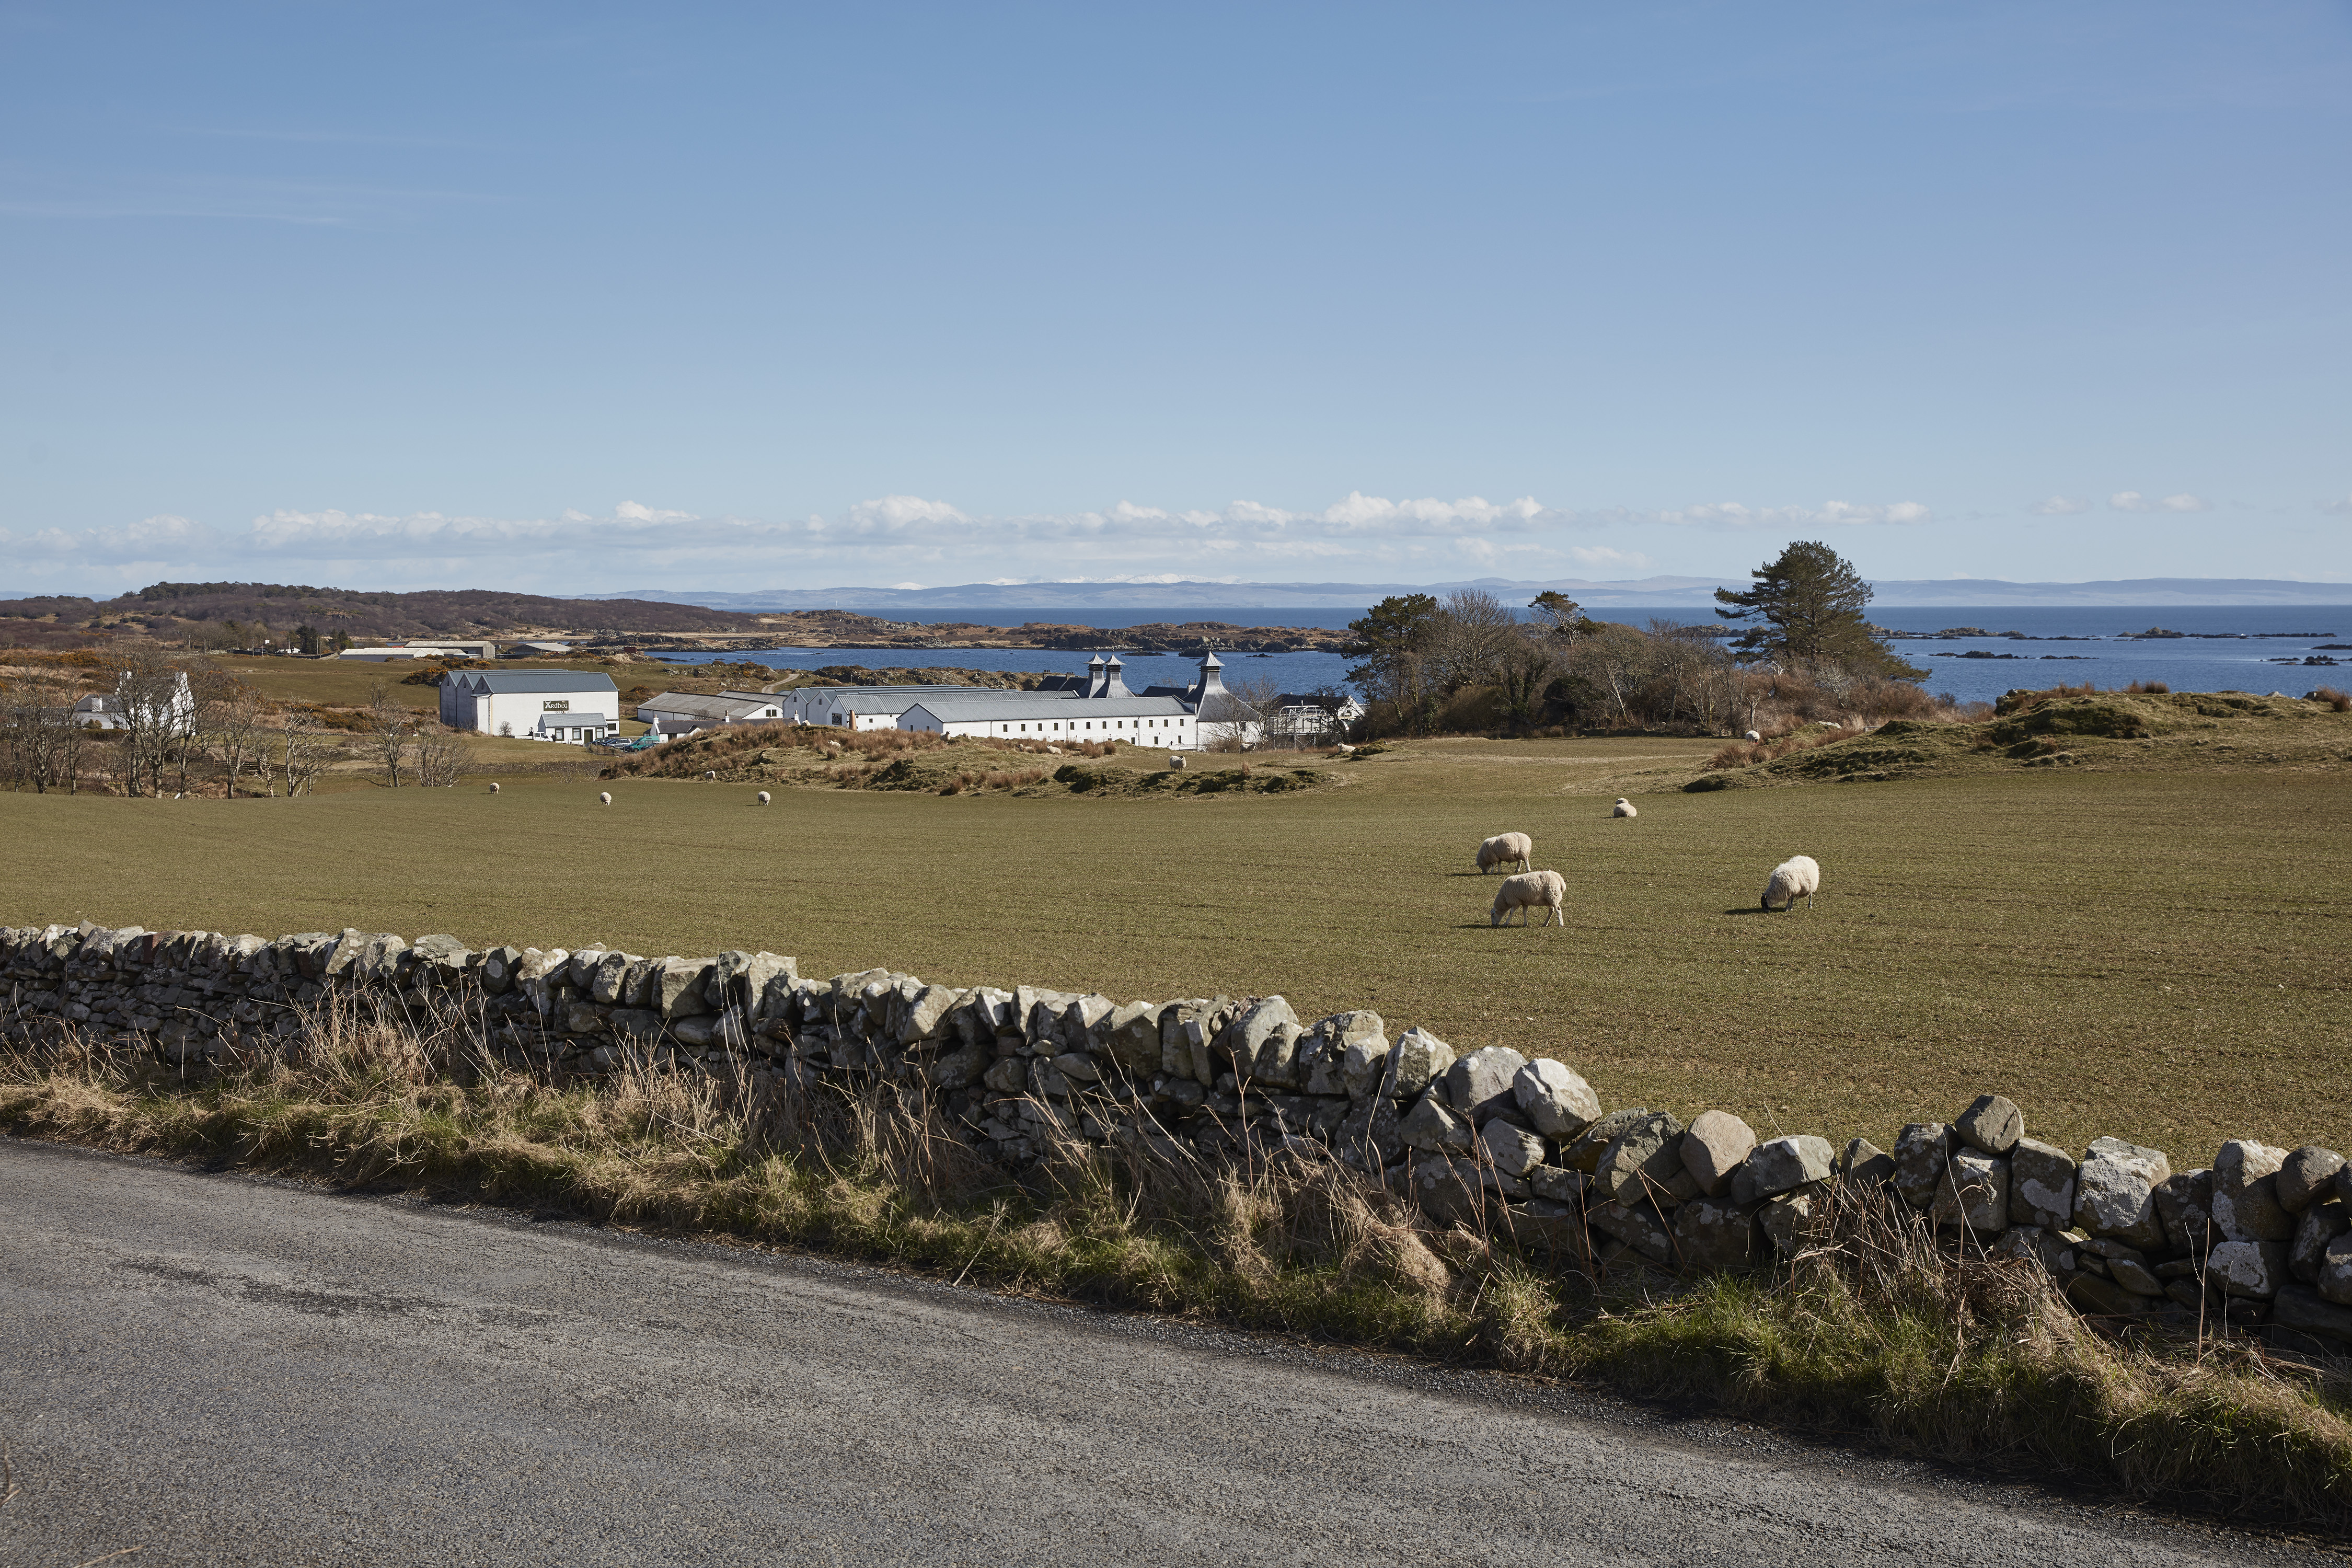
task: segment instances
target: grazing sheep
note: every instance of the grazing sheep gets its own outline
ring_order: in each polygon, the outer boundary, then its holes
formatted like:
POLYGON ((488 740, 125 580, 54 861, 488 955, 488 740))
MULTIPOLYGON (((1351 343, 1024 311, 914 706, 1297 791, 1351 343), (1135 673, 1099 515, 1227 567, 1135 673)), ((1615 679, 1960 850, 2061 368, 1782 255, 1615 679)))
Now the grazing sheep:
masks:
POLYGON ((1820 882, 1820 868, 1815 860, 1807 856, 1795 856, 1785 861, 1774 869, 1761 900, 1761 908, 1768 912, 1773 911, 1776 899, 1780 900, 1784 909, 1792 909, 1796 897, 1803 896, 1810 910, 1820 882))
POLYGON ((718 775, 715 771, 706 771, 702 777, 706 782, 716 781, 718 775))
POLYGON ((500 784, 497 782, 491 782, 488 786, 488 793, 495 795, 500 792, 500 784))
POLYGON ((1618 818, 1633 818, 1638 816, 1638 809, 1625 797, 1618 797, 1612 808, 1612 816, 1618 818))
POLYGON ((1492 869, 1516 862, 1522 872, 1531 870, 1532 842, 1528 835, 1513 832, 1496 836, 1483 840, 1477 851, 1476 863, 1482 875, 1492 869))
POLYGON ((1512 910, 1519 910, 1523 926, 1528 922, 1527 911, 1533 907, 1544 907, 1548 910, 1547 925, 1556 916, 1564 927, 1565 880, 1559 873, 1549 870, 1511 875, 1501 883, 1490 910, 1490 927, 1504 924, 1512 910))
POLYGON ((608 806, 612 804, 613 796, 609 792, 600 792, 598 798, 600 804, 608 806))
POLYGON ((1169 759, 1169 764, 1171 769, 1183 770, 1187 765, 1185 757, 1181 753, 1171 752, 1169 759))
POLYGON ((761 791, 756 794, 756 803, 761 805, 771 805, 771 793, 766 791, 761 791))
POLYGON ((1760 732, 1753 728, 1744 731, 1744 739, 1751 742, 1759 742, 1762 739, 1760 732))

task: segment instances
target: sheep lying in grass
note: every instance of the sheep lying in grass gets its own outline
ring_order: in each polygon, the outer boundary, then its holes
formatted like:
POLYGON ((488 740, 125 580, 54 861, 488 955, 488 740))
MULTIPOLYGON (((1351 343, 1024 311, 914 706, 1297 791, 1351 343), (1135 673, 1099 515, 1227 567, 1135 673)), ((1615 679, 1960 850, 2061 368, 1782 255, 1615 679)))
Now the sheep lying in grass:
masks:
POLYGON ((1768 912, 1773 911, 1777 898, 1785 909, 1792 909, 1796 899, 1802 895, 1810 910, 1820 882, 1820 868, 1815 860, 1807 856, 1795 856, 1785 861, 1774 869, 1761 900, 1761 908, 1768 912))
POLYGON ((1476 862, 1482 875, 1492 869, 1517 862, 1521 871, 1531 870, 1532 842, 1528 835, 1513 832, 1496 836, 1482 841, 1477 852, 1476 862))
POLYGON ((756 803, 761 805, 766 805, 772 803, 770 792, 761 790, 756 796, 756 803))
POLYGON ((600 804, 608 806, 612 804, 613 796, 609 792, 600 792, 598 798, 600 804))
POLYGON ((1633 818, 1638 816, 1638 809, 1625 797, 1618 797, 1611 813, 1613 818, 1633 818))
POLYGON ((1490 909, 1490 927, 1504 924, 1512 910, 1519 911, 1522 926, 1528 923, 1528 910, 1536 907, 1546 907, 1548 926, 1555 916, 1564 927, 1565 880, 1561 874, 1550 870, 1516 874, 1504 879, 1490 909))
POLYGON ((1751 742, 1759 742, 1762 738, 1759 731, 1752 729, 1744 731, 1744 739, 1751 742))

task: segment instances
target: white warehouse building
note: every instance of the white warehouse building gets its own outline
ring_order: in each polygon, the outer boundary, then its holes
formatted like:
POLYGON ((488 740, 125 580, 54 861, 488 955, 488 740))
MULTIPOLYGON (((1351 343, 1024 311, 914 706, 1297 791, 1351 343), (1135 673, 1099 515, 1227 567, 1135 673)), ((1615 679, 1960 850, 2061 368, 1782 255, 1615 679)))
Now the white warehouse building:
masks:
POLYGON ((813 687, 778 694, 784 718, 795 723, 857 730, 918 729, 949 735, 1067 742, 1113 741, 1172 750, 1193 750, 1242 727, 1213 721, 1241 717, 1222 682, 1222 662, 1213 652, 1202 658, 1195 682, 1185 688, 1154 687, 1134 693, 1125 684, 1118 657, 1090 658, 1086 677, 1057 677, 1040 689, 1027 690, 948 685, 813 687))
POLYGON ((619 732, 619 695, 612 678, 602 673, 562 670, 494 671, 490 670, 452 670, 440 684, 440 718, 446 726, 489 734, 575 743, 612 737, 619 732))

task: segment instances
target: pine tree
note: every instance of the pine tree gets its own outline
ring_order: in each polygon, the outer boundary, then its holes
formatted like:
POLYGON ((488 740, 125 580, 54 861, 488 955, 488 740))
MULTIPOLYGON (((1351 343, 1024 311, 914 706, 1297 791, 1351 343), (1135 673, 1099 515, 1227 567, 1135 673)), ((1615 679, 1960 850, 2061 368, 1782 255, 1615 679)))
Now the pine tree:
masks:
POLYGON ((1745 625, 1732 649, 1742 661, 1797 662, 1835 660, 1866 674, 1916 679, 1927 673, 1892 655, 1874 633, 1863 614, 1874 593, 1843 558, 1822 542, 1795 542, 1777 558, 1751 573, 1753 586, 1743 592, 1717 589, 1717 616, 1745 625))

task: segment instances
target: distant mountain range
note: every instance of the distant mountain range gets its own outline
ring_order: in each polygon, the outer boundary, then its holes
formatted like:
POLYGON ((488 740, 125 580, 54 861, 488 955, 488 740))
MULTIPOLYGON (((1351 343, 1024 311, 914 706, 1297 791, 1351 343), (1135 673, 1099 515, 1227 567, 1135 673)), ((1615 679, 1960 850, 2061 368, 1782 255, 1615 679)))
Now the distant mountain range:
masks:
MULTIPOLYGON (((643 588, 580 598, 667 601, 734 612, 833 608, 912 615, 940 611, 1186 610, 1363 607, 1393 595, 1483 588, 1517 603, 1555 589, 1591 610, 1639 606, 1685 607, 1709 605, 1717 586, 1745 587, 1747 581, 1677 576, 1612 581, 1476 579, 1432 584, 1326 583, 1085 582, 976 584, 914 589, 858 586, 748 592, 643 588)), ((2352 584, 2250 579, 2155 578, 2070 583, 2025 583, 1970 578, 1874 582, 1875 605, 1892 606, 2352 605, 2352 584)))

